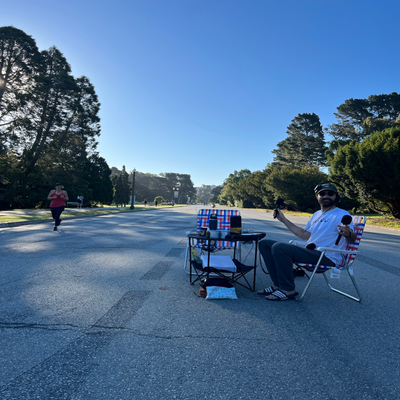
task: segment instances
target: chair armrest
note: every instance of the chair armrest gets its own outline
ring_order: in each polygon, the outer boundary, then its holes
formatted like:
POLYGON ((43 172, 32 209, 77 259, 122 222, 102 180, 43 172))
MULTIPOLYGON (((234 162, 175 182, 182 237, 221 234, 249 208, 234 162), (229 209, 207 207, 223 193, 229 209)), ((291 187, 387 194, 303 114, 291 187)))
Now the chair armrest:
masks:
MULTIPOLYGON (((334 248, 324 247, 318 247, 315 249, 321 252, 327 252, 325 251, 332 252, 336 252, 344 254, 357 254, 359 253, 358 249, 357 251, 347 250, 343 250, 334 248)), ((304 241, 290 240, 289 243, 296 246, 306 247, 307 243, 308 242, 304 241)))
POLYGON ((344 250, 332 248, 326 247, 317 247, 316 250, 320 251, 336 252, 346 254, 357 254, 359 253, 358 249, 357 251, 348 250, 344 250))
POLYGON ((307 244, 307 242, 306 241, 290 240, 289 243, 290 244, 297 246, 305 247, 307 244))

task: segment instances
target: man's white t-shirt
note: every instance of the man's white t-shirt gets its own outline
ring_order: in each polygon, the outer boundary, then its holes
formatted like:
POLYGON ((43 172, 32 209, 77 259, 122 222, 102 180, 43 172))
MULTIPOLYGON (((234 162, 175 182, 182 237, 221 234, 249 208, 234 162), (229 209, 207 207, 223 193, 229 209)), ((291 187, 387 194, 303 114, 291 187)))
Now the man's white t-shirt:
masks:
MULTIPOLYGON (((337 225, 344 225, 341 221, 344 215, 351 215, 346 211, 339 208, 334 208, 334 209, 324 212, 320 210, 314 213, 304 228, 305 230, 310 232, 312 234, 306 243, 313 243, 318 247, 328 247, 340 249, 345 249, 347 242, 344 237, 341 237, 339 244, 335 245, 339 232, 337 225)), ((324 254, 336 264, 340 263, 342 259, 340 253, 331 252, 327 252, 324 254)), ((353 223, 348 224, 350 228, 353 229, 353 223)))

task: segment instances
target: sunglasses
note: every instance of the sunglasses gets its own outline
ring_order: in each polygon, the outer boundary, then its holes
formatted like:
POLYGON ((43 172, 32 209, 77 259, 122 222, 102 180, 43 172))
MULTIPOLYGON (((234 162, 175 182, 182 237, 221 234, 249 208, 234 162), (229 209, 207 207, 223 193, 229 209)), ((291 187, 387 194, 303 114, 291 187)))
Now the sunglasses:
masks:
POLYGON ((337 194, 333 191, 327 190, 329 191, 322 191, 317 194, 321 197, 327 196, 326 195, 330 197, 334 196, 337 194))

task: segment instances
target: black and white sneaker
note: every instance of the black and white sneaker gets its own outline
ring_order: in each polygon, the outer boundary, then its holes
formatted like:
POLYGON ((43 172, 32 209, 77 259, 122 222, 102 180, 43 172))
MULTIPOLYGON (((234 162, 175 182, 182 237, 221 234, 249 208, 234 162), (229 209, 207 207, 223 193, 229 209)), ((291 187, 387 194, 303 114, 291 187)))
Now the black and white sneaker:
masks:
POLYGON ((53 229, 53 231, 58 231, 58 228, 55 226, 53 229))

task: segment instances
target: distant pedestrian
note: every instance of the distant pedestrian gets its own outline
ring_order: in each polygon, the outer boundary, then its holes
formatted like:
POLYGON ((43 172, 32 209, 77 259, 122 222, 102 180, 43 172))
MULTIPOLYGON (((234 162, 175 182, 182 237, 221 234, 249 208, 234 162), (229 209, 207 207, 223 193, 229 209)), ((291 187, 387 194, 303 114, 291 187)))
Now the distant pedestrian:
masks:
POLYGON ((144 202, 144 206, 147 207, 147 199, 145 199, 144 202))
POLYGON ((157 207, 158 202, 159 201, 155 200, 155 207, 157 207))
POLYGON ((78 195, 77 198, 77 208, 82 208, 83 206, 83 204, 84 196, 78 195))
POLYGON ((64 186, 60 183, 56 183, 55 190, 51 190, 47 198, 49 200, 51 200, 50 207, 53 219, 55 220, 55 225, 53 229, 55 231, 57 231, 60 224, 62 220, 60 219, 61 213, 65 210, 66 203, 69 199, 67 192, 63 190, 64 186))

